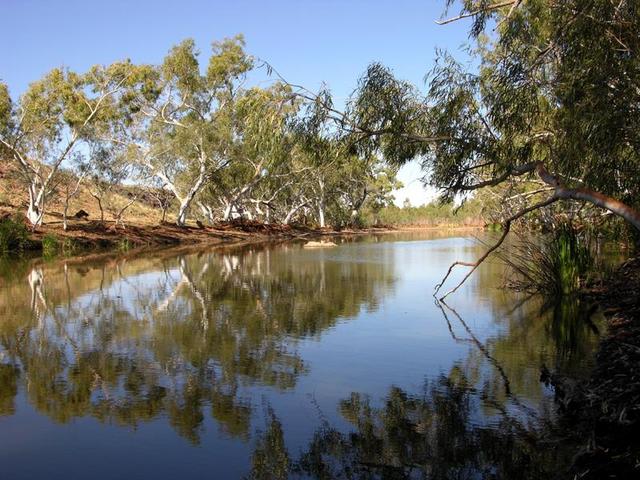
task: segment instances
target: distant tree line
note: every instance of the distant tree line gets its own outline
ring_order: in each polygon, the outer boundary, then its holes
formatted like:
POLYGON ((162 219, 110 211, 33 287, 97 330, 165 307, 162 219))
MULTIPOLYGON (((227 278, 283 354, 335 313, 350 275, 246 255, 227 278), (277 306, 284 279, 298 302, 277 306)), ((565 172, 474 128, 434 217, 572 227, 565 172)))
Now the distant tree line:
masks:
MULTIPOLYGON (((10 97, 7 85, 0 82, 0 142, 3 158, 14 163, 29 194, 26 216, 33 226, 42 224, 47 205, 54 197, 63 204, 65 228, 69 204, 82 184, 94 198, 104 220, 104 200, 108 193, 126 184, 142 187, 163 212, 163 219, 171 205, 175 205, 177 225, 185 225, 190 214, 212 221, 239 218, 286 223, 305 221, 319 225, 357 223, 363 208, 381 208, 391 201, 390 191, 397 186, 396 169, 386 166, 377 152, 358 152, 338 135, 334 126, 313 103, 305 100, 282 81, 272 81, 268 87, 247 87, 247 75, 260 65, 245 50, 242 36, 213 43, 207 65, 202 65, 194 41, 186 40, 171 49, 160 65, 133 64, 129 60, 92 68, 83 74, 57 67, 30 86, 17 100, 10 97)), ((130 201, 115 214, 116 222, 138 195, 130 195, 130 201)))

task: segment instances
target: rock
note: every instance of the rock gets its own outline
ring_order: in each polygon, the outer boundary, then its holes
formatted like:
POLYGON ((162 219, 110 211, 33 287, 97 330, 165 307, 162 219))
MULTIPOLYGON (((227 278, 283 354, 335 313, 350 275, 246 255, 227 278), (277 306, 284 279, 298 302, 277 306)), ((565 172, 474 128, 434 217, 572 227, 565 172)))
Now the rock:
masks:
POLYGON ((304 246, 304 248, 322 248, 333 247, 337 246, 337 244, 331 241, 308 241, 304 246))
POLYGON ((80 219, 86 219, 90 216, 89 215, 85 210, 81 209, 74 215, 75 218, 80 219))

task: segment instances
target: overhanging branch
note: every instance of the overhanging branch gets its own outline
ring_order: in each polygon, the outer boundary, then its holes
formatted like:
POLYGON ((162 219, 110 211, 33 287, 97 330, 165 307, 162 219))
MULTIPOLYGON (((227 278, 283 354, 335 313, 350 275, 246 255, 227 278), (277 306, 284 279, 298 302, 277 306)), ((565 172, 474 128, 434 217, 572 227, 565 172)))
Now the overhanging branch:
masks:
POLYGON ((449 295, 457 290, 473 273, 496 249, 500 247, 506 238, 510 230, 512 222, 535 210, 545 207, 561 199, 554 195, 546 200, 535 204, 521 210, 510 217, 503 223, 503 232, 497 242, 493 245, 475 262, 468 262, 456 261, 450 266, 446 274, 440 283, 435 287, 434 296, 437 295, 454 268, 458 265, 472 267, 469 271, 457 285, 445 293, 439 300, 443 300, 449 295))

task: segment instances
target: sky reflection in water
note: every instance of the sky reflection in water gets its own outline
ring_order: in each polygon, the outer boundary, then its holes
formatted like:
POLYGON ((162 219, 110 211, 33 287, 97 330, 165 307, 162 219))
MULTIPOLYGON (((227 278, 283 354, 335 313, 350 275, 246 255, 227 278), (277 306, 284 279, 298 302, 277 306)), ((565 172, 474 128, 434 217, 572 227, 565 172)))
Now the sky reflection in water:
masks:
MULTIPOLYGON (((503 268, 495 261, 486 265, 445 305, 436 305, 431 293, 453 259, 474 259, 482 249, 473 239, 424 233, 344 239, 335 249, 308 250, 299 244, 181 253, 169 251, 89 262, 59 261, 34 266, 27 262, 4 263, 0 294, 0 460, 3 478, 218 478, 288 478, 424 478, 474 478, 510 474, 532 461, 534 447, 523 431, 537 428, 552 414, 550 392, 538 381, 541 364, 575 375, 587 366, 598 336, 585 322, 576 322, 578 305, 570 304, 542 313, 540 302, 502 290, 503 268)), ((545 459, 528 474, 537 475, 558 458, 545 459)))

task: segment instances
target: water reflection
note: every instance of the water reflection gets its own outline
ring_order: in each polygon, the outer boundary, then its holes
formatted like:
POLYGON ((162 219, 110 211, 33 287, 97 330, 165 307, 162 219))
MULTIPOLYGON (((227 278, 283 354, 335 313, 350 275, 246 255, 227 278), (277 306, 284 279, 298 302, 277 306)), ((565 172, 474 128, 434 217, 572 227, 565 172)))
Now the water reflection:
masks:
POLYGON ((500 263, 487 263, 448 304, 434 303, 430 293, 452 259, 476 258, 479 248, 471 240, 457 237, 429 239, 423 233, 397 238, 387 236, 347 239, 336 249, 308 251, 295 244, 214 251, 165 251, 152 254, 42 263, 23 262, 0 266, 0 460, 13 478, 34 478, 47 472, 47 462, 66 471, 65 450, 82 448, 76 436, 90 442, 110 438, 80 460, 87 466, 100 465, 95 478, 119 476, 174 478, 167 465, 178 465, 185 476, 214 472, 221 478, 236 478, 248 473, 255 478, 509 478, 519 472, 523 478, 537 478, 559 462, 559 450, 542 455, 539 447, 545 423, 553 419, 552 392, 539 381, 541 366, 567 374, 576 375, 587 365, 597 341, 598 320, 590 306, 572 302, 549 309, 539 301, 499 289, 504 270, 500 263), (28 472, 19 457, 50 453, 42 468, 30 463, 28 472), (143 440, 156 443, 160 458, 141 448, 143 440), (128 455, 145 465, 146 470, 116 460, 128 455), (10 432, 19 430, 26 440, 14 443, 10 432), (51 432, 45 447, 37 443, 44 431, 51 432), (111 428, 134 433, 129 437, 118 436, 111 428))
POLYGON ((340 402, 339 411, 352 427, 351 433, 343 433, 325 422, 298 456, 292 457, 283 440, 283 427, 277 416, 270 412, 266 429, 258 439, 252 459, 251 479, 284 479, 290 476, 319 479, 449 479, 508 478, 539 479, 552 473, 563 462, 561 450, 545 448, 540 443, 540 432, 506 415, 490 426, 477 422, 477 401, 475 389, 459 368, 454 367, 448 375, 441 375, 417 394, 410 394, 398 387, 391 387, 381 407, 374 406, 368 396, 356 393, 340 402))
POLYGON ((11 281, 4 296, 7 311, 14 309, 13 320, 0 323, 2 414, 11 414, 19 380, 25 385, 29 402, 40 412, 61 423, 89 414, 101 421, 133 426, 166 414, 172 427, 182 436, 196 444, 207 407, 225 433, 246 439, 249 435, 251 404, 237 393, 242 383, 255 383, 283 390, 294 388, 297 378, 309 370, 296 351, 294 339, 320 335, 340 318, 348 318, 379 303, 380 290, 389 290, 394 280, 385 265, 323 261, 296 262, 293 257, 280 255, 277 264, 272 263, 270 248, 232 253, 200 253, 132 262, 125 259, 74 268, 65 263, 60 270, 47 270, 42 265, 32 268, 23 283, 11 281))

